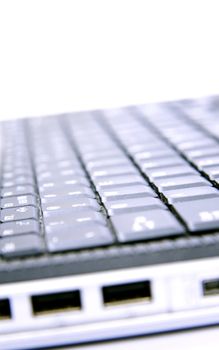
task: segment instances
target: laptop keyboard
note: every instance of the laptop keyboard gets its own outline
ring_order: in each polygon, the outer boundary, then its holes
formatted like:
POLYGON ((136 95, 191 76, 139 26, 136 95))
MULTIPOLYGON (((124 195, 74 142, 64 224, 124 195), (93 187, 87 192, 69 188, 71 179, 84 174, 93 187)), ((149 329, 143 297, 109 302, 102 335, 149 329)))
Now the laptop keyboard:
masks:
POLYGON ((9 121, 1 123, 2 161, 1 171, 0 252, 2 259, 13 259, 83 250, 90 251, 94 248, 124 245, 128 243, 157 241, 166 239, 173 240, 180 238, 189 239, 194 236, 215 235, 219 227, 219 193, 218 189, 219 175, 219 129, 218 106, 213 98, 208 99, 156 104, 101 111, 69 114, 57 116, 9 121))

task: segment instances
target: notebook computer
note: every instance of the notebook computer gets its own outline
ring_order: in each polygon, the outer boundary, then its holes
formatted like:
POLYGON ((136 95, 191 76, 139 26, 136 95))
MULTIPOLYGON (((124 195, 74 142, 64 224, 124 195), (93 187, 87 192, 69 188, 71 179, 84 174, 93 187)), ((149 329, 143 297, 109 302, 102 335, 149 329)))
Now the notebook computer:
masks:
POLYGON ((218 96, 210 96, 205 98, 125 107, 116 109, 92 111, 1 122, 1 149, 0 276, 0 348, 5 349, 31 349, 68 344, 75 344, 170 331, 219 323, 219 231, 219 140, 218 96))

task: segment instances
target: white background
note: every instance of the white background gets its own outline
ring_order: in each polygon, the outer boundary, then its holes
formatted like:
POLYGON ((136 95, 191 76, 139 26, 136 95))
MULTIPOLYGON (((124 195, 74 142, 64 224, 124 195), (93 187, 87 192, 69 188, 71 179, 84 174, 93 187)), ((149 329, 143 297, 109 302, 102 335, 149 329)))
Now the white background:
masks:
MULTIPOLYGON (((178 1, 105 0, 80 0, 76 1, 60 0, 32 0, 0 1, 0 119, 56 113, 67 111, 104 107, 197 96, 219 92, 219 55, 218 42, 219 26, 218 13, 219 1, 186 0, 178 1)), ((219 329, 208 331, 181 333, 176 335, 148 338, 144 344, 142 340, 125 342, 123 349, 134 348, 142 349, 147 345, 147 349, 206 349, 207 342, 212 350, 214 343, 218 350, 219 329)), ((111 345, 116 349, 122 349, 122 343, 111 345)), ((93 348, 103 349, 101 345, 93 348)))
POLYGON ((219 72, 218 65, 219 59, 218 40, 219 26, 218 13, 219 1, 167 0, 153 0, 149 1, 133 0, 80 0, 76 1, 60 0, 0 0, 0 118, 35 115, 58 112, 121 105, 182 97, 204 95, 219 91, 219 72))

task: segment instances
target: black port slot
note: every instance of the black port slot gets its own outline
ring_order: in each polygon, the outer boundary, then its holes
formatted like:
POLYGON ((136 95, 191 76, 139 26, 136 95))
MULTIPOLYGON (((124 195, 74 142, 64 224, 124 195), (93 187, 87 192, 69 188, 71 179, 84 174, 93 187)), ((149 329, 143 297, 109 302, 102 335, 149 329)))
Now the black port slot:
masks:
POLYGON ((12 317, 10 305, 10 303, 9 299, 0 299, 0 320, 11 319, 12 317))
POLYGON ((152 297, 151 289, 151 285, 150 281, 145 281, 141 282, 138 282, 122 284, 108 286, 102 287, 104 305, 109 306, 113 306, 125 304, 132 304, 140 302, 147 302, 151 301, 152 297))
POLYGON ((46 294, 40 295, 35 295, 31 297, 32 306, 33 314, 36 315, 44 315, 52 313, 64 312, 71 311, 76 311, 81 309, 81 302, 80 293, 77 289, 76 291, 57 293, 46 294))
POLYGON ((213 279, 215 280, 211 280, 203 281, 202 283, 203 295, 206 296, 214 296, 218 295, 219 297, 219 279, 213 279))

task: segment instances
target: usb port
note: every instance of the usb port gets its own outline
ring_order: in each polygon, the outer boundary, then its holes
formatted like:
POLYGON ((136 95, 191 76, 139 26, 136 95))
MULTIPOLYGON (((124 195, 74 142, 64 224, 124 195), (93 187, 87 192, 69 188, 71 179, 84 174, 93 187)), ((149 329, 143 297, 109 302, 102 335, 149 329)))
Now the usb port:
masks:
POLYGON ((44 315, 48 314, 55 313, 70 311, 74 311, 81 310, 81 304, 80 293, 77 289, 76 291, 57 293, 46 294, 40 295, 35 295, 31 297, 32 306, 33 314, 37 316, 40 315, 44 315))
POLYGON ((150 281, 145 281, 141 282, 138 282, 106 286, 102 288, 104 305, 107 306, 113 306, 125 304, 132 304, 142 302, 147 302, 151 301, 152 297, 151 289, 151 285, 150 281))
POLYGON ((219 279, 215 279, 213 280, 203 281, 202 283, 203 295, 206 296, 214 296, 218 295, 219 297, 219 279))
POLYGON ((9 299, 0 299, 0 320, 11 319, 12 317, 10 305, 10 303, 9 299))

